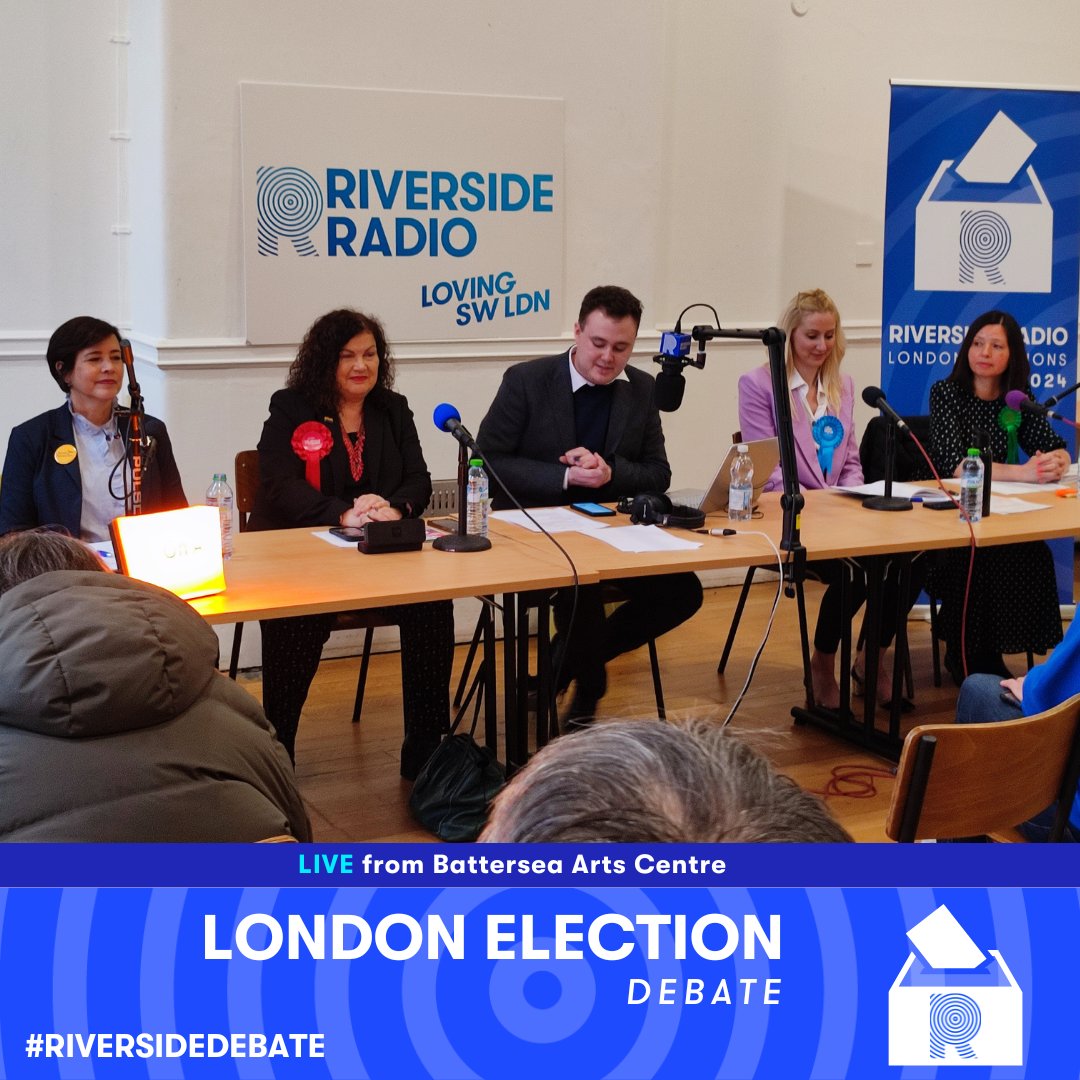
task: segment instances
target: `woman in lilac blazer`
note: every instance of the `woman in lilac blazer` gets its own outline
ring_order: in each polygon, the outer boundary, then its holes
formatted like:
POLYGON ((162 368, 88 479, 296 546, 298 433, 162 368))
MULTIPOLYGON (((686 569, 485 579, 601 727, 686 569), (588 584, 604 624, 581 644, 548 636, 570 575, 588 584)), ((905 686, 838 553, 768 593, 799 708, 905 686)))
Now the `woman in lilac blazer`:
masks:
MULTIPOLYGON (((837 305, 823 290, 800 291, 787 306, 778 323, 787 335, 786 359, 799 483, 804 490, 863 484, 863 477, 853 419, 854 389, 852 378, 839 372, 846 345, 837 305)), ((839 705, 839 688, 836 677, 835 661, 844 621, 849 621, 865 599, 865 574, 854 560, 817 560, 810 565, 811 573, 827 585, 819 611, 810 665, 815 703, 832 709, 839 705), (841 575, 851 574, 849 611, 842 610, 840 596, 841 575)), ((743 438, 752 440, 775 436, 777 432, 770 373, 767 365, 744 374, 739 381, 738 410, 743 438)), ((766 483, 765 491, 783 487, 779 465, 766 483)), ((883 627, 883 639, 891 640, 896 626, 883 627)), ((852 672, 857 687, 861 681, 859 661, 852 672)), ((891 685, 884 668, 880 667, 882 687, 891 685)))

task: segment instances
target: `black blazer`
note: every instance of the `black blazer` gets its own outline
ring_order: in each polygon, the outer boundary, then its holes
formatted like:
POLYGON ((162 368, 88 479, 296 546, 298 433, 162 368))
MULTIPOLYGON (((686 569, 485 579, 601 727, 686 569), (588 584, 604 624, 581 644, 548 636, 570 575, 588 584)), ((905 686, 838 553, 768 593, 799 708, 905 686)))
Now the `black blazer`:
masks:
MULTIPOLYGON (((578 500, 612 500, 623 495, 667 491, 671 478, 659 413, 654 400, 654 378, 631 367, 625 368, 629 381, 615 380, 606 444, 597 450, 612 469, 612 480, 601 489, 562 488, 566 467, 557 459, 580 443, 576 439, 568 353, 520 363, 506 370, 499 390, 478 430, 477 442, 485 459, 490 462, 505 484, 525 506, 563 505, 578 500)), ((508 508, 512 504, 493 479, 493 501, 497 509, 508 508)))
MULTIPOLYGON (((75 445, 72 415, 66 402, 58 408, 39 415, 13 428, 9 440, 0 489, 0 534, 41 526, 62 526, 74 537, 80 536, 82 484, 78 458, 62 465, 56 461, 55 452, 62 445, 75 445)), ((151 512, 187 507, 187 503, 165 424, 148 414, 145 418, 145 435, 153 439, 153 448, 148 463, 144 454, 142 498, 144 511, 151 512)), ((121 418, 117 423, 122 433, 125 424, 121 418)))
POLYGON ((364 470, 359 483, 353 481, 338 417, 314 408, 302 394, 288 388, 274 392, 259 443, 260 482, 248 528, 258 530, 338 524, 341 514, 352 506, 354 497, 367 493, 379 494, 406 517, 421 515, 431 496, 432 486, 411 412, 404 396, 377 386, 364 402, 365 443, 363 452, 364 470), (320 463, 320 488, 317 492, 305 479, 305 464, 290 446, 293 433, 301 423, 319 421, 331 431, 332 448, 320 463))

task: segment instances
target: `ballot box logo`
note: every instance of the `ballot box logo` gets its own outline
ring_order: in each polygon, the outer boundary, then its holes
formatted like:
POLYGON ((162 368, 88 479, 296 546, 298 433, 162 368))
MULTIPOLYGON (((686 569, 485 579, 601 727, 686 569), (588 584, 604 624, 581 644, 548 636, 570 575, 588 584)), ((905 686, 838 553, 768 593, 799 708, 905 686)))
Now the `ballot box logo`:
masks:
POLYGON ((1037 145, 1006 113, 999 110, 970 146, 961 160, 943 159, 916 206, 914 289, 932 291, 1045 293, 1051 290, 1053 259, 1053 212, 1034 168, 1028 162, 1037 145))
POLYGON ((280 243, 287 242, 298 256, 318 256, 311 235, 323 215, 325 201, 321 187, 311 174, 299 168, 263 166, 257 169, 256 179, 257 235, 257 249, 261 256, 278 256, 280 243))
POLYGON ((943 904, 906 933, 914 947, 889 991, 889 1065, 900 1066, 957 1065, 1006 1066, 1023 1065, 1023 994, 1000 952, 989 948, 985 954, 943 904))

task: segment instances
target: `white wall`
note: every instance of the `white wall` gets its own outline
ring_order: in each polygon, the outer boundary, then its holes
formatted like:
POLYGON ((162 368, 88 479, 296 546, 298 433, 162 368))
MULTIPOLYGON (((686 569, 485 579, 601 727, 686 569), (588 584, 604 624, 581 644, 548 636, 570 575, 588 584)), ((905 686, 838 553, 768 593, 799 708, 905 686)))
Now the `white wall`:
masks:
MULTIPOLYGON (((0 431, 59 400, 39 361, 52 328, 73 313, 92 312, 130 326, 149 408, 169 423, 189 496, 199 496, 213 471, 230 467, 233 453, 256 442, 270 392, 281 384, 293 343, 271 348, 245 346, 241 246, 239 81, 252 80, 560 97, 566 99, 566 295, 572 299, 603 279, 627 284, 647 302, 640 362, 648 366, 657 328, 669 327, 682 306, 699 299, 714 303, 726 325, 768 325, 795 289, 821 284, 837 298, 853 341, 846 365, 859 384, 878 381, 884 179, 889 77, 1075 86, 1080 7, 1074 0, 905 0, 804 0, 801 18, 786 0, 551 0, 543 6, 518 0, 408 0, 395 4, 367 0, 0 0, 7 47, 0 71, 0 233, 4 254, 0 300, 0 358, 9 392, 0 397, 0 431), (856 266, 856 244, 870 245, 871 266, 856 266)), ((434 403, 449 398, 475 428, 508 362, 561 347, 560 340, 417 345, 404 327, 389 327, 399 356, 399 387, 412 401, 433 475, 453 475, 454 444, 426 423, 434 403)), ((717 346, 704 372, 690 371, 686 404, 666 425, 677 484, 703 484, 735 420, 736 374, 764 360, 762 348, 717 346)), ((297 338, 309 316, 298 312, 297 338)))

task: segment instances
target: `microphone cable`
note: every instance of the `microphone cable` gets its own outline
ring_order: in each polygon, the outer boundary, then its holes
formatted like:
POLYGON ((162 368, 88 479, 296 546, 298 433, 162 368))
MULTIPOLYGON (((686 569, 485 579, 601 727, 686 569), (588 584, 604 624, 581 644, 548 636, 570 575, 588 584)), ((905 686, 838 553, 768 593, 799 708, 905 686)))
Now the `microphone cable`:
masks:
POLYGON ((784 559, 772 538, 762 531, 750 530, 736 533, 741 536, 760 536, 767 542, 772 550, 776 559, 776 568, 779 575, 776 591, 762 638, 752 659, 743 685, 729 711, 720 726, 725 728, 732 721, 752 682, 759 662, 771 633, 783 589, 785 570, 790 563, 791 553, 784 559))
POLYGON ((477 447, 484 462, 484 466, 517 509, 556 547, 568 564, 573 578, 570 616, 567 626, 565 643, 558 661, 558 665, 553 672, 551 685, 548 689, 550 709, 557 719, 557 689, 560 684, 572 635, 577 612, 580 583, 578 570, 570 554, 555 538, 519 501, 503 481, 481 447, 477 442, 477 447))
POLYGON ((945 486, 928 452, 909 427, 907 433, 927 463, 939 488, 952 503, 969 528, 969 557, 961 617, 961 667, 965 680, 968 676, 968 668, 966 646, 967 623, 976 549, 977 545, 972 522, 962 513, 959 501, 945 486))

